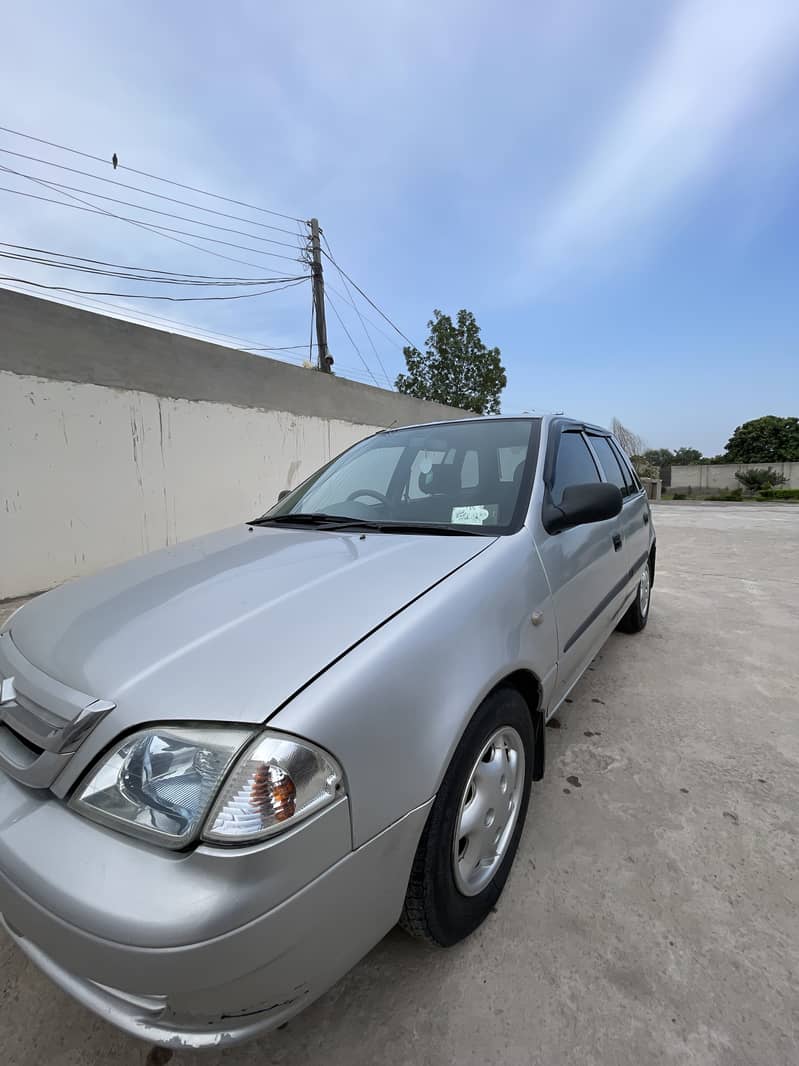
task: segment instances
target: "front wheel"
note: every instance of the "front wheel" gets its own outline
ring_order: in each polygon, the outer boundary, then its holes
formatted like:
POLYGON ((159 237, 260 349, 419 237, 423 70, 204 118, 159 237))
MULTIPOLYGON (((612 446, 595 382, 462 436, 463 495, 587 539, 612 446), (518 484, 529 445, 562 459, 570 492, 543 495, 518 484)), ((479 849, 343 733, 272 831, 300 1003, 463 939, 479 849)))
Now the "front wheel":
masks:
POLYGON ((530 710, 521 695, 513 689, 501 689, 487 697, 468 726, 456 750, 433 805, 414 860, 400 924, 407 932, 441 946, 451 946, 475 930, 497 903, 513 862, 526 817, 534 760, 534 734, 530 710))
POLYGON ((647 623, 649 612, 651 596, 651 563, 647 560, 640 577, 635 599, 619 622, 616 629, 628 633, 637 633, 644 629, 647 623))

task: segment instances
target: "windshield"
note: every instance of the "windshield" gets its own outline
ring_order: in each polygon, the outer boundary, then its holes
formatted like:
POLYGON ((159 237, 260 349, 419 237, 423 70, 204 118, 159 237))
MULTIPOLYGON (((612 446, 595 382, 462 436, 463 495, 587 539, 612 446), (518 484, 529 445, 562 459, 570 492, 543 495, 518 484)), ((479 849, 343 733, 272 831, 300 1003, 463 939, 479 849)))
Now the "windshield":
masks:
POLYGON ((455 528, 494 535, 513 532, 522 525, 527 508, 538 450, 540 421, 535 419, 499 419, 457 422, 385 431, 359 443, 323 468, 266 513, 265 520, 277 519, 288 525, 292 515, 326 515, 380 523, 383 530, 394 524, 455 528))

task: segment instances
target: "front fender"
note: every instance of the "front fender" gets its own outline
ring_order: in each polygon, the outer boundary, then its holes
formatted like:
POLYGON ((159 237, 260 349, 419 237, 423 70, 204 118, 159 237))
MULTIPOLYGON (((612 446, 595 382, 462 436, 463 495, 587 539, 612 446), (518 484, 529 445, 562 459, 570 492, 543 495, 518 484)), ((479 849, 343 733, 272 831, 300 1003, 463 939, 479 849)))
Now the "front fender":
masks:
POLYGON ((542 684, 545 702, 554 678, 557 649, 555 621, 546 578, 528 529, 522 529, 518 534, 502 538, 382 626, 333 665, 270 719, 270 725, 309 739, 331 751, 344 769, 351 803, 353 844, 356 848, 435 794, 459 739, 483 697, 503 678, 520 669, 531 670, 542 684), (532 625, 533 612, 541 612, 540 624, 532 625))

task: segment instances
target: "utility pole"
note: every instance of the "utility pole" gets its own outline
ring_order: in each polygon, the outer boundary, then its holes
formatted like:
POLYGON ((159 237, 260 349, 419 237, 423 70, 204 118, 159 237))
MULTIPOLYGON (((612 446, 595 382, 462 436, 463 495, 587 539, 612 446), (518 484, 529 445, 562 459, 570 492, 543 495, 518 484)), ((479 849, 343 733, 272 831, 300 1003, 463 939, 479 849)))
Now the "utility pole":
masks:
POLYGON ((309 223, 311 236, 312 268, 313 289, 316 319, 316 327, 318 354, 318 369, 330 374, 333 360, 328 351, 325 312, 324 286, 320 239, 320 232, 318 219, 312 218, 309 223))

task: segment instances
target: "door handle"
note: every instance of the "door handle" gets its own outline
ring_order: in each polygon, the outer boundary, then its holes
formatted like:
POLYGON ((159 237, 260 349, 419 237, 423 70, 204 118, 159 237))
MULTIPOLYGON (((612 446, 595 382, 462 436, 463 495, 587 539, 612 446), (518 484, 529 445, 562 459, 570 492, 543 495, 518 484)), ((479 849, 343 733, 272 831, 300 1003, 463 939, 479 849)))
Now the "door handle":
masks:
POLYGON ((612 538, 613 542, 614 550, 619 551, 622 546, 622 538, 619 533, 615 533, 612 538))
POLYGON ((643 515, 643 523, 645 526, 649 524, 649 513, 645 511, 643 515))

